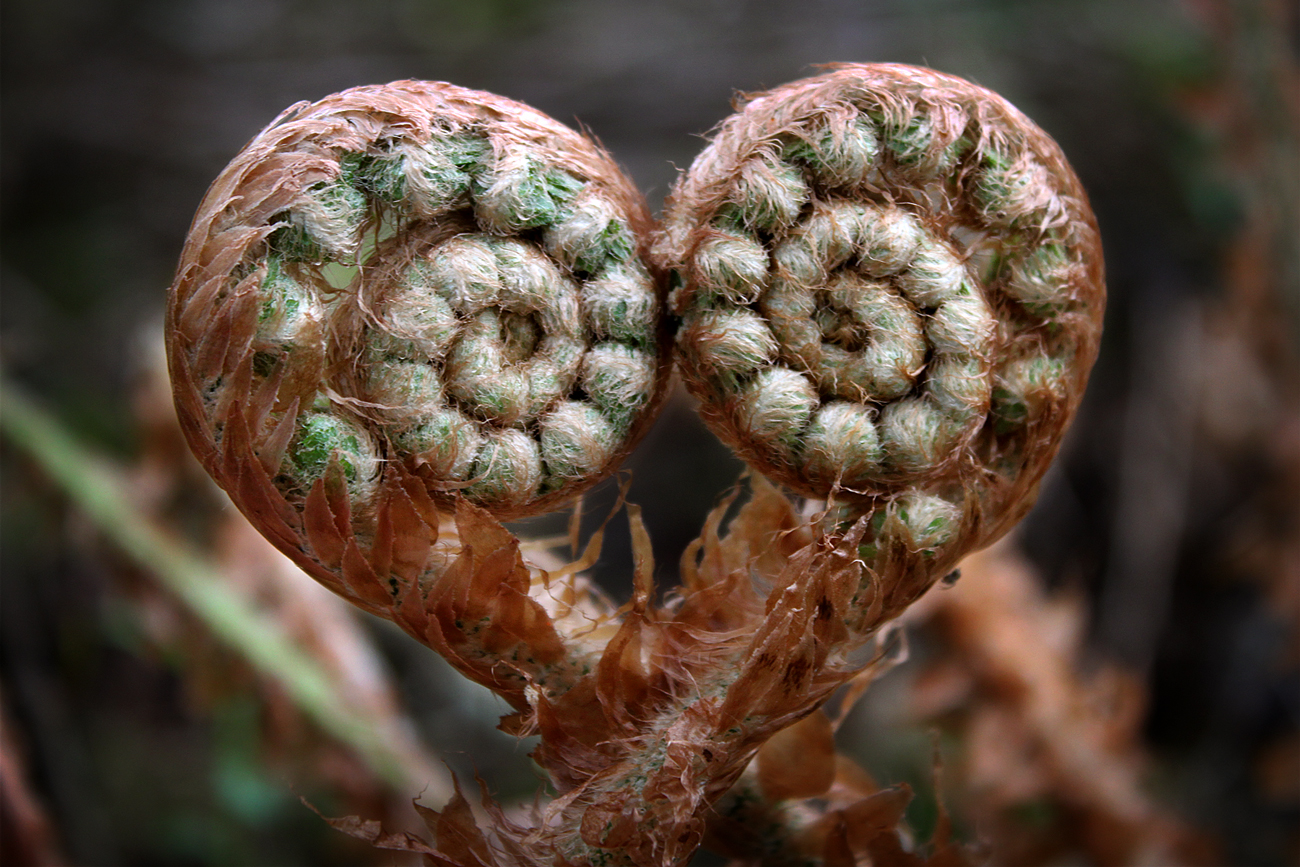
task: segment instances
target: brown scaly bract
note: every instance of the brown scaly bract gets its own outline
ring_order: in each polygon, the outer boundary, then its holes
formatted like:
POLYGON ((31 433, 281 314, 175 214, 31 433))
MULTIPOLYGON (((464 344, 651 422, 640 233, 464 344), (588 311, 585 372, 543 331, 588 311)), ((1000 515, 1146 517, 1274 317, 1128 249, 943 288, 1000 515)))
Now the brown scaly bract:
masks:
MULTIPOLYGON (((973 547, 989 543, 1023 515, 1081 393, 1096 348, 1103 298, 1096 229, 1081 190, 1052 141, 997 96, 951 77, 901 66, 848 67, 759 96, 729 121, 676 189, 653 257, 645 208, 635 190, 592 143, 518 103, 442 84, 407 82, 349 91, 290 111, 255 139, 214 184, 195 221, 170 298, 167 339, 178 409, 191 447, 266 537, 328 587, 397 624, 512 705, 505 729, 542 738, 535 754, 558 794, 523 828, 488 803, 491 832, 474 827, 462 797, 428 818, 434 846, 345 819, 345 828, 378 844, 423 852, 431 864, 683 864, 704 840, 713 809, 774 735, 808 718, 870 659, 876 633, 973 547), (685 376, 713 427, 759 471, 824 505, 806 508, 757 474, 748 499, 723 533, 724 502, 682 560, 680 588, 656 605, 648 533, 629 505, 636 556, 633 599, 617 610, 580 577, 599 552, 599 533, 579 562, 550 571, 528 561, 500 520, 552 509, 610 472, 644 429, 664 392, 671 346, 658 276, 671 270, 685 376)), ((729 813, 735 822, 835 790, 827 809, 766 849, 835 864, 906 854, 894 832, 906 795, 851 787, 825 762, 808 779, 779 758, 781 738, 756 766, 758 808, 729 813)), ((935 863, 960 861, 945 844, 935 863)))

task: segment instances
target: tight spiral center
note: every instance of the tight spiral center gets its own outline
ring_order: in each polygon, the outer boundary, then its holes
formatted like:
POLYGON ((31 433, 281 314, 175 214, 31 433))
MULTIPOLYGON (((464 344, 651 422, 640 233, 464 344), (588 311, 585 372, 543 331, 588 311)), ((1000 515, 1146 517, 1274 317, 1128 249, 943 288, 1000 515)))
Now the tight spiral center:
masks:
POLYGON ((720 231, 697 249, 710 305, 688 313, 684 340, 699 349, 693 362, 723 390, 739 398, 736 425, 741 436, 765 450, 771 461, 796 468, 815 484, 867 490, 882 477, 897 480, 927 473, 982 423, 991 399, 990 352, 996 325, 991 307, 951 243, 924 227, 911 210, 898 205, 831 199, 813 204, 800 203, 800 217, 776 232, 762 263, 742 227, 720 231))

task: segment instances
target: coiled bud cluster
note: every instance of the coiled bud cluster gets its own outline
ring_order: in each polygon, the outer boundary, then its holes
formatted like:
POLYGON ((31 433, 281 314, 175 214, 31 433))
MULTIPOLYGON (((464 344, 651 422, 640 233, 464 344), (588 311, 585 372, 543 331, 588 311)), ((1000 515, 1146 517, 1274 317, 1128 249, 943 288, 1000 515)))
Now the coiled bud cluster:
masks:
POLYGON ((304 506, 319 483, 337 500, 345 492, 347 519, 363 540, 395 531, 378 526, 385 487, 417 480, 434 503, 460 494, 502 519, 545 510, 608 474, 642 432, 666 380, 660 293, 643 257, 651 219, 638 192, 598 146, 519 102, 438 82, 399 82, 347 91, 288 111, 253 140, 215 182, 196 217, 172 293, 168 321, 169 353, 182 420, 195 450, 234 498, 296 548, 304 506))
MULTIPOLYGON (((967 551, 990 541, 1021 518, 1079 400, 1097 347, 1104 297, 1097 230, 1083 192, 1053 141, 1000 97, 928 69, 852 65, 759 96, 726 122, 675 190, 651 251, 649 218, 637 192, 591 142, 521 104, 448 85, 413 81, 353 90, 292 109, 255 138, 216 181, 196 216, 169 301, 168 350, 179 417, 197 456, 264 534, 329 588, 396 624, 511 705, 503 729, 541 736, 534 756, 558 791, 534 829, 520 829, 495 812, 496 861, 461 800, 436 822, 447 856, 417 846, 436 863, 684 864, 701 841, 717 800, 742 774, 772 735, 808 715, 861 670, 864 646, 967 551), (719 505, 681 561, 681 584, 668 602, 656 603, 652 549, 636 508, 628 507, 634 551, 632 600, 619 609, 585 582, 601 534, 575 564, 533 558, 499 521, 552 508, 609 472, 642 432, 664 390, 671 344, 665 306, 677 315, 676 354, 708 424, 758 470, 806 497, 832 501, 817 517, 762 478, 722 535, 730 498, 719 505)), ((833 776, 823 780, 765 793, 775 799, 823 795, 833 776)))
POLYGON ((1104 303, 1099 240, 1087 198, 1054 142, 1005 100, 968 82, 932 71, 897 65, 847 65, 756 97, 725 122, 673 192, 657 253, 676 278, 669 304, 682 321, 677 337, 684 374, 711 427, 756 469, 809 497, 837 497, 853 516, 870 512, 876 538, 891 537, 912 552, 969 547, 987 541, 1022 515, 1080 396, 1096 351, 1104 303))

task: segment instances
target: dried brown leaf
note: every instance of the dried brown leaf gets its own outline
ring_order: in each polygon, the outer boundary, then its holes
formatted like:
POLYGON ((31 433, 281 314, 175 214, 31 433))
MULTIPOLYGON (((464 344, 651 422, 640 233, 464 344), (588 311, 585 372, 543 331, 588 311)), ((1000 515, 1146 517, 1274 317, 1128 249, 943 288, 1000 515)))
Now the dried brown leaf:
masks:
POLYGON ((826 794, 836 777, 836 755, 833 730, 829 718, 818 709, 802 720, 776 733, 760 749, 757 756, 757 777, 764 795, 772 801, 815 797, 826 794))

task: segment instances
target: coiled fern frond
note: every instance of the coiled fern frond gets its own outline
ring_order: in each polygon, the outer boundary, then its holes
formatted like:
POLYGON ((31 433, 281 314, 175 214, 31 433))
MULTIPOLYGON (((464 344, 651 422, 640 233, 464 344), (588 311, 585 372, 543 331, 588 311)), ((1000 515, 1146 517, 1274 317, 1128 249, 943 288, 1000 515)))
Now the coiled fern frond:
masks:
POLYGON ((170 297, 166 333, 177 404, 189 441, 207 468, 267 535, 327 584, 370 607, 384 606, 425 573, 442 513, 461 497, 501 519, 548 511, 610 473, 643 432, 667 380, 660 293, 643 256, 651 220, 637 190, 593 142, 520 103, 447 84, 409 81, 351 90, 290 109, 252 140, 214 183, 195 218, 170 297))
POLYGON ((726 122, 675 189, 651 254, 649 218, 635 190, 591 142, 516 102, 443 84, 412 82, 352 90, 288 112, 259 135, 217 180, 196 217, 169 303, 169 355, 181 421, 200 460, 265 534, 321 581, 366 609, 389 618, 511 704, 503 729, 541 737, 534 755, 558 793, 524 829, 494 811, 492 834, 481 833, 459 794, 435 824, 438 849, 410 844, 436 864, 683 864, 719 822, 783 863, 863 861, 839 812, 786 811, 783 801, 824 796, 838 774, 829 745, 789 780, 776 779, 802 761, 764 745, 801 719, 819 744, 831 744, 829 721, 810 715, 862 668, 878 630, 972 549, 1000 535, 1025 513, 1081 395, 1097 346, 1105 294, 1096 225, 1082 190, 1053 141, 999 96, 952 77, 907 66, 849 66, 757 96, 726 122), (757 470, 803 496, 826 501, 817 518, 761 477, 724 534, 725 498, 682 559, 680 588, 658 601, 649 538, 632 506, 633 598, 618 609, 581 579, 599 544, 573 564, 529 562, 500 520, 551 509, 608 473, 639 437, 664 391, 670 345, 665 305, 677 316, 676 349, 707 423, 757 470), (714 810, 758 755, 756 793, 791 822, 765 825, 766 809, 714 810), (670 270, 676 283, 666 300, 655 277, 670 270))
POLYGON ((657 253, 676 280, 669 304, 682 321, 676 337, 684 376, 711 428, 759 471, 805 496, 837 500, 836 518, 867 516, 871 527, 861 552, 870 565, 921 555, 935 568, 1000 535, 1023 515, 1081 397, 1098 345, 1104 302, 1103 267, 1097 227, 1081 186, 1053 140, 1000 96, 965 81, 927 69, 883 64, 850 65, 755 96, 725 122, 673 191, 657 253))

